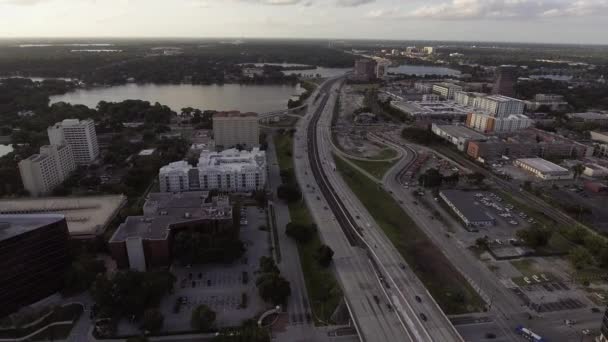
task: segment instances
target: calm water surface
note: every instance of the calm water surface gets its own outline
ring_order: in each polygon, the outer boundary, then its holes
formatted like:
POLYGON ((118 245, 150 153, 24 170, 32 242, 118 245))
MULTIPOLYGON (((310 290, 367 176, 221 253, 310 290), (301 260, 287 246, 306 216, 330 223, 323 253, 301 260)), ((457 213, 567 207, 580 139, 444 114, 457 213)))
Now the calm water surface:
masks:
POLYGON ((141 84, 129 84, 119 86, 79 89, 70 93, 51 97, 51 104, 62 101, 74 104, 81 104, 94 108, 100 101, 117 102, 129 99, 136 99, 148 101, 152 103, 158 102, 169 107, 176 112, 185 107, 191 107, 203 110, 228 110, 251 111, 260 113, 283 109, 285 109, 288 101, 292 96, 300 94, 305 90, 298 85, 242 85, 236 84, 214 85, 193 85, 189 84, 169 85, 141 84))

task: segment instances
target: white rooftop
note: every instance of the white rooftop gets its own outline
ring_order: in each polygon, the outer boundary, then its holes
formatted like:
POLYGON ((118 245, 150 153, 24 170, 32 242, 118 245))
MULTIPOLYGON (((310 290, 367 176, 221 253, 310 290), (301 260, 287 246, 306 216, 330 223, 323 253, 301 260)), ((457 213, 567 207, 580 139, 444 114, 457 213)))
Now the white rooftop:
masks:
POLYGON ((560 172, 568 172, 569 170, 556 164, 541 158, 525 158, 521 159, 518 159, 518 161, 527 165, 543 173, 560 172))
POLYGON ((214 169, 220 171, 240 171, 245 168, 250 167, 258 168, 265 165, 266 161, 265 151, 261 151, 259 148, 255 148, 250 151, 233 149, 229 149, 219 152, 202 151, 200 156, 198 166, 200 170, 205 170, 209 171, 214 169))

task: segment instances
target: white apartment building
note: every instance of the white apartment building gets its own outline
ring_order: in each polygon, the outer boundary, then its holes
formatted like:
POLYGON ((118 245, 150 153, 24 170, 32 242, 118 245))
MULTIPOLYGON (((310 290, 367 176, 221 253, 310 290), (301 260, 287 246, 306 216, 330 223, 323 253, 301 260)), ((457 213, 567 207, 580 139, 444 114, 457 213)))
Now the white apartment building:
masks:
POLYGON ((431 93, 433 89, 433 84, 428 82, 415 82, 414 85, 414 89, 422 93, 431 93))
POLYGON ((497 117, 482 113, 469 113, 466 123, 469 128, 485 133, 501 133, 512 132, 522 130, 533 126, 534 122, 533 120, 522 114, 516 115, 511 115, 504 117, 497 117))
POLYGON ((24 188, 29 192, 31 196, 39 196, 48 194, 58 185, 62 183, 76 167, 73 158, 71 148, 66 145, 41 146, 40 153, 31 156, 19 162, 19 168, 24 188))
POLYGON ((492 115, 498 117, 505 117, 509 115, 516 114, 523 114, 525 106, 524 102, 517 99, 501 95, 491 95, 489 96, 485 96, 480 98, 478 106, 474 106, 476 107, 490 113, 492 115))
POLYGON ((197 168, 184 161, 175 162, 161 168, 159 172, 159 184, 162 192, 179 192, 205 190, 217 190, 227 192, 249 192, 264 189, 266 182, 266 156, 264 151, 260 151, 259 148, 253 148, 252 151, 240 151, 236 149, 230 149, 219 152, 202 151, 200 157, 197 168))
POLYGON ((459 104, 462 105, 466 106, 477 107, 479 106, 479 102, 481 97, 487 96, 487 95, 483 93, 473 92, 457 91, 454 95, 454 101, 459 104))
POLYGON ((214 114, 213 119, 213 130, 215 145, 225 148, 231 148, 240 145, 247 149, 259 146, 259 130, 258 115, 255 113, 243 113, 236 111, 230 112, 222 112, 214 114))
POLYGON ((71 147, 74 158, 76 164, 81 165, 91 164, 99 155, 99 149, 97 137, 95 129, 95 125, 93 120, 66 119, 48 128, 47 131, 51 145, 61 145, 65 144, 71 147))
POLYGON ((456 91, 462 91, 463 87, 450 83, 444 82, 442 83, 438 83, 433 85, 432 89, 433 93, 437 94, 441 96, 446 99, 453 99, 456 91))
POLYGON ((440 96, 435 94, 423 94, 422 97, 422 101, 425 102, 439 102, 440 100, 440 96))

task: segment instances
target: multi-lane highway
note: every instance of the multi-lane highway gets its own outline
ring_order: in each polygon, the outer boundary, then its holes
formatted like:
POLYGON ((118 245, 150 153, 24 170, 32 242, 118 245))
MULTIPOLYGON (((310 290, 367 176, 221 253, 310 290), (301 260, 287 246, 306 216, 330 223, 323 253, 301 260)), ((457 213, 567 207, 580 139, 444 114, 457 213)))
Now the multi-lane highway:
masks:
POLYGON ((300 122, 294 149, 298 178, 304 190, 307 202, 319 225, 322 239, 335 250, 335 267, 349 307, 362 340, 375 341, 409 340, 414 341, 463 341, 460 336, 389 240, 335 170, 331 144, 331 120, 340 80, 331 80, 321 86, 317 100, 309 109, 311 113, 300 122))

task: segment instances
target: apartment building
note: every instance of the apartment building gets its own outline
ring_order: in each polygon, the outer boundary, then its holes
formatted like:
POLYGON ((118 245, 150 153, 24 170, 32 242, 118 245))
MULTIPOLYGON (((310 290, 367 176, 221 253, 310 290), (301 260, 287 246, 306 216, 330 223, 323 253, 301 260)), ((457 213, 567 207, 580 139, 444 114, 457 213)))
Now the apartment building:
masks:
POLYGON ((481 113, 471 113, 468 114, 466 123, 468 127, 484 133, 499 133, 512 132, 525 129, 534 125, 534 121, 522 114, 515 115, 511 115, 504 117, 497 117, 481 113))
POLYGON ((161 168, 159 172, 159 179, 161 192, 179 192, 203 190, 217 190, 227 192, 249 192, 263 189, 266 183, 266 154, 255 147, 251 152, 231 149, 219 152, 202 151, 197 168, 184 161, 175 162, 161 168))
POLYGON ((48 134, 51 145, 68 145, 71 147, 76 165, 84 165, 91 164, 99 155, 99 150, 98 141, 95 129, 95 125, 93 120, 66 119, 52 126, 47 129, 48 134))
POLYGON ((505 117, 509 115, 515 114, 523 114, 525 107, 525 103, 517 99, 509 97, 502 95, 492 95, 488 96, 480 97, 477 108, 487 112, 494 116, 499 117, 505 117))
POLYGON ((462 87, 451 83, 443 82, 442 83, 438 83, 433 85, 432 89, 433 93, 440 95, 442 98, 447 99, 453 99, 456 92, 458 91, 462 91, 462 87))
POLYGON ((213 115, 213 133, 216 146, 220 146, 226 149, 238 146, 248 149, 259 146, 259 130, 258 115, 255 113, 242 113, 234 110, 230 112, 220 112, 213 115))
POLYGON ((19 162, 19 168, 22 181, 25 189, 29 192, 31 196, 39 196, 49 194, 55 187, 63 182, 76 168, 72 151, 70 146, 64 145, 49 145, 41 147, 39 154, 35 154, 19 162))

